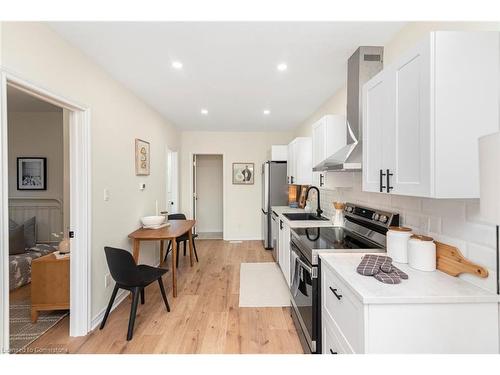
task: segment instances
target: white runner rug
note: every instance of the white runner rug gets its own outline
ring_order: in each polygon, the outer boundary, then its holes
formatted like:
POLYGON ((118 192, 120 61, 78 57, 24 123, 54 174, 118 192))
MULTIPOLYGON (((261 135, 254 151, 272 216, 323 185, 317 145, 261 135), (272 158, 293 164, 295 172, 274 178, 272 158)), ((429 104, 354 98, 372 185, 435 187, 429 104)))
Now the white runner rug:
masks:
POLYGON ((239 307, 273 307, 290 306, 290 297, 289 290, 280 268, 275 262, 267 262, 265 263, 241 263, 240 272, 240 282, 239 307))

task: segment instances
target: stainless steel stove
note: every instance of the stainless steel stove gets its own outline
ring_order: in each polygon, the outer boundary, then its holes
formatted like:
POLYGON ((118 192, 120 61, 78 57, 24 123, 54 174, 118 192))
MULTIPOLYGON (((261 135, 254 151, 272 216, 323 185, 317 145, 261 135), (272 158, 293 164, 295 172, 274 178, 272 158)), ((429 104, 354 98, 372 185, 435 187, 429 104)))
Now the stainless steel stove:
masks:
POLYGON ((292 280, 291 291, 292 301, 292 315, 299 331, 304 349, 312 353, 321 353, 321 330, 320 271, 319 252, 385 252, 386 240, 386 234, 389 226, 399 226, 399 214, 358 206, 351 203, 346 203, 344 211, 344 227, 330 227, 300 228, 292 229, 290 246, 291 250, 290 265, 292 280))

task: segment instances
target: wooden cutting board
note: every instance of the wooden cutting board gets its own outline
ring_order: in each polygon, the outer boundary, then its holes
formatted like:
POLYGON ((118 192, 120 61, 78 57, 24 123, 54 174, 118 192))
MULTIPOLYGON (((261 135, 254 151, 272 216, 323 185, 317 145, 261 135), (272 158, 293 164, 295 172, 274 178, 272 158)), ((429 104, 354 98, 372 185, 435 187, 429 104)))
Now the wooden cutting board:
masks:
POLYGON ((462 273, 469 273, 482 278, 488 277, 488 271, 483 267, 473 263, 466 259, 456 247, 436 241, 434 241, 436 245, 437 269, 452 276, 457 276, 462 273))

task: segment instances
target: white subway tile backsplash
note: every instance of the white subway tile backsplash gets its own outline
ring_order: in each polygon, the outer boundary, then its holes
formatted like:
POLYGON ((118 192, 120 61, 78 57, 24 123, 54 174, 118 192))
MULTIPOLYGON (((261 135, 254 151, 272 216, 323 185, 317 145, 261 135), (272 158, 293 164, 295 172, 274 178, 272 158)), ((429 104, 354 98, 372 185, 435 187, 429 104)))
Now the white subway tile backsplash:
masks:
MULTIPOLYGON (((361 191, 361 173, 356 173, 353 177, 354 184, 352 188, 321 189, 321 203, 325 216, 331 218, 335 212, 332 205, 333 201, 350 202, 370 207, 399 213, 401 218, 401 224, 411 227, 415 233, 427 234, 437 240, 457 247, 468 259, 489 269, 490 275, 487 279, 481 279, 471 275, 465 275, 461 278, 478 286, 496 292, 495 272, 490 270, 496 270, 496 242, 495 227, 484 222, 481 218, 479 211, 479 199, 473 199, 462 200, 456 199, 433 199, 401 196, 389 194, 369 193, 361 191)), ((314 201, 313 208, 317 207, 314 201)))

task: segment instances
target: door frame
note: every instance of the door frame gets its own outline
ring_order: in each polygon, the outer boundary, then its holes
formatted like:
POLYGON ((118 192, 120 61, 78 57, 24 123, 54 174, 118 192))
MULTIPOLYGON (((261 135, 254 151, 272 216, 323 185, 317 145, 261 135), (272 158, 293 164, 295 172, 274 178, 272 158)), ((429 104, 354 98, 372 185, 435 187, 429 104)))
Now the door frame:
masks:
POLYGON ((2 307, 0 311, 0 350, 7 353, 9 349, 9 307, 8 224, 8 157, 7 86, 11 86, 28 94, 63 108, 69 110, 70 206, 70 230, 76 234, 71 240, 70 275, 70 336, 82 336, 88 334, 90 327, 91 307, 91 186, 91 112, 89 108, 50 91, 41 86, 23 79, 2 68, 0 68, 0 200, 0 256, 2 266, 0 266, 0 300, 2 307))
POLYGON ((194 169, 195 171, 194 156, 197 155, 207 155, 222 156, 223 176, 222 187, 223 201, 222 199, 223 209, 223 240, 226 240, 226 235, 227 231, 226 224, 226 216, 227 218, 226 209, 226 196, 225 192, 226 188, 226 180, 227 174, 225 162, 225 153, 215 152, 191 152, 189 155, 189 190, 190 194, 189 198, 190 202, 191 217, 195 219, 195 214, 194 191, 195 186, 194 175, 195 177, 194 169))

